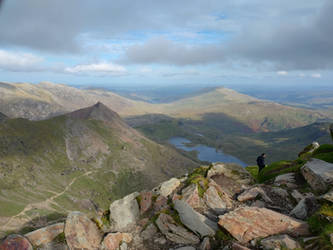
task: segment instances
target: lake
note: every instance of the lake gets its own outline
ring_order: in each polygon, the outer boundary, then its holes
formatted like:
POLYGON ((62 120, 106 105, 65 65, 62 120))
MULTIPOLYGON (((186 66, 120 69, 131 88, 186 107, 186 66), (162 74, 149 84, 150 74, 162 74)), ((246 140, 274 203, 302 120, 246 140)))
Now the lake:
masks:
POLYGON ((244 167, 248 165, 236 157, 226 154, 221 150, 217 150, 214 148, 199 144, 194 146, 189 146, 185 144, 190 143, 191 143, 191 141, 185 138, 179 137, 176 137, 169 139, 168 142, 177 148, 186 151, 197 151, 198 153, 198 159, 202 161, 215 162, 235 163, 240 165, 244 167))

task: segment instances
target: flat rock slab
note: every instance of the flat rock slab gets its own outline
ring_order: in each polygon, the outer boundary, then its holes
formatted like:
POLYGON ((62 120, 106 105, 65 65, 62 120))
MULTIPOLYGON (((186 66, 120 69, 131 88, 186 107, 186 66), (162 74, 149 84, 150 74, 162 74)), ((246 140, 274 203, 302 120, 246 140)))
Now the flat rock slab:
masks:
POLYGON ((20 235, 14 234, 13 235, 9 235, 1 244, 0 242, 0 250, 33 250, 33 248, 31 244, 28 240, 28 239, 20 235))
POLYGON ((193 232, 200 235, 201 237, 210 236, 214 236, 218 228, 216 223, 208 219, 208 218, 201 214, 197 212, 190 206, 185 202, 181 200, 175 200, 174 202, 174 206, 178 213, 180 217, 182 223, 193 232))
POLYGON ((209 187, 204 194, 204 200, 207 206, 211 209, 217 214, 221 214, 225 212, 227 208, 227 207, 226 203, 223 201, 218 192, 214 186, 209 186, 209 187))
POLYGON ((110 220, 112 223, 112 229, 115 231, 126 231, 130 229, 135 226, 136 222, 139 217, 140 213, 139 206, 136 197, 140 194, 137 192, 130 194, 119 200, 113 202, 110 206, 110 220))
POLYGON ((217 175, 223 175, 239 183, 239 184, 243 184, 247 185, 252 183, 254 181, 252 176, 251 175, 246 169, 239 165, 230 163, 231 164, 218 163, 214 163, 212 168, 208 171, 207 175, 207 179, 217 175))
POLYGON ((161 213, 156 221, 156 224, 160 230, 165 236, 167 239, 178 244, 197 244, 201 241, 198 237, 181 226, 176 224, 176 223, 171 216, 167 215, 168 214, 161 213))
POLYGON ((31 243, 35 246, 45 245, 53 241, 53 239, 59 235, 60 234, 64 232, 64 223, 58 223, 53 225, 52 225, 36 230, 25 235, 31 243))
POLYGON ((219 225, 226 229, 229 233, 233 235, 239 242, 246 243, 253 239, 266 237, 277 234, 286 233, 297 236, 309 234, 308 228, 308 224, 304 222, 279 213, 265 208, 249 207, 242 207, 235 210, 224 215, 219 217, 219 225))
POLYGON ((99 249, 99 246, 102 239, 102 236, 97 227, 95 223, 93 223, 85 214, 76 211, 71 213, 67 216, 64 233, 65 232, 66 241, 70 249, 99 249))
POLYGON ((177 187, 181 184, 180 180, 176 178, 171 178, 170 180, 166 181, 161 184, 160 189, 159 191, 160 195, 167 197, 175 191, 177 187))
POLYGON ((323 193, 327 191, 329 187, 333 185, 333 164, 317 159, 312 159, 306 163, 301 169, 301 172, 304 177, 313 190, 323 193))

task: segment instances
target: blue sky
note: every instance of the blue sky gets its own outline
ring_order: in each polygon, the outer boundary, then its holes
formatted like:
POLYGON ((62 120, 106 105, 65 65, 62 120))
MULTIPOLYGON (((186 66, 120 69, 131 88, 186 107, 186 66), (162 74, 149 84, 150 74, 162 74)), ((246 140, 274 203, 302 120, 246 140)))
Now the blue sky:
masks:
POLYGON ((3 0, 0 11, 0 81, 17 82, 34 82, 47 81, 77 85, 145 85, 200 84, 205 85, 260 84, 267 85, 300 84, 331 84, 333 77, 333 14, 333 2, 329 0, 274 0, 270 1, 260 0, 247 1, 243 0, 198 0, 168 1, 146 0, 137 1, 125 0, 120 1, 60 0, 55 1, 45 0, 3 0))

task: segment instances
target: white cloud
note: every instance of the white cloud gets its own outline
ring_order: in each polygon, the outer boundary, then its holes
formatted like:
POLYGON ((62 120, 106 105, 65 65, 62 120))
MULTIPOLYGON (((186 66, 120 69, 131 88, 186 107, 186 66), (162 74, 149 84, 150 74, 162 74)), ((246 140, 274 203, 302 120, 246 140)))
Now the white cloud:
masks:
POLYGON ((0 69, 8 71, 21 72, 41 71, 44 69, 39 64, 45 60, 41 57, 28 53, 19 53, 9 52, 4 50, 0 50, 0 69))
POLYGON ((283 76, 288 75, 288 72, 286 71, 278 71, 277 73, 278 75, 282 75, 283 76))
POLYGON ((319 73, 315 73, 311 75, 311 77, 316 78, 320 78, 323 76, 319 73))
POLYGON ((127 72, 126 68, 120 65, 115 64, 111 63, 101 62, 103 63, 89 64, 85 64, 77 65, 73 67, 69 67, 65 68, 65 72, 67 73, 78 74, 83 74, 112 75, 116 76, 125 75, 127 72))

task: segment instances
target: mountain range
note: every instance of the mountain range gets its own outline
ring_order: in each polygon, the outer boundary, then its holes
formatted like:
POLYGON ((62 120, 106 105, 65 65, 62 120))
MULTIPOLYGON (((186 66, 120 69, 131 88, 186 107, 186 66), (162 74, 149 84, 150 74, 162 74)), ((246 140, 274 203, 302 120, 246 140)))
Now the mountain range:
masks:
POLYGON ((148 114, 161 114, 176 118, 184 118, 197 120, 202 118, 208 114, 221 114, 225 115, 225 119, 233 119, 247 126, 254 131, 274 131, 308 125, 317 121, 330 119, 331 115, 318 111, 291 107, 251 97, 226 88, 215 88, 175 101, 168 103, 161 103, 155 104, 126 98, 109 91, 101 89, 79 89, 64 85, 45 82, 39 84, 19 83, 0 83, 0 111, 10 117, 20 117, 35 120, 43 119, 68 112, 71 112, 82 107, 89 106, 99 101, 103 102, 107 106, 118 113, 123 117, 137 116, 148 114))
POLYGON ((23 118, 7 119, 0 123, 0 231, 4 232, 23 227, 35 226, 46 220, 56 220, 68 211, 77 209, 91 213, 95 213, 100 209, 105 209, 110 200, 114 200, 137 189, 152 188, 160 182, 175 175, 182 175, 195 167, 199 164, 168 147, 160 145, 148 139, 125 123, 118 114, 100 102, 92 106, 45 120, 31 121, 23 118))

